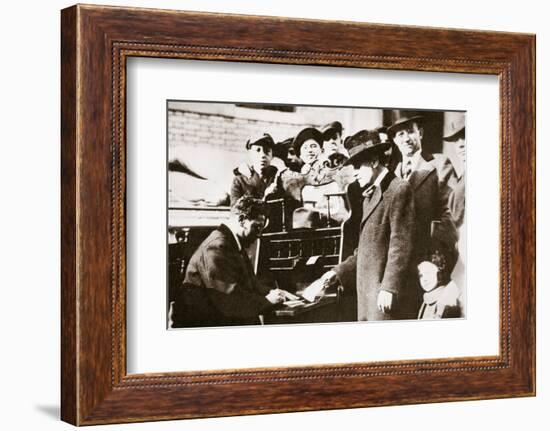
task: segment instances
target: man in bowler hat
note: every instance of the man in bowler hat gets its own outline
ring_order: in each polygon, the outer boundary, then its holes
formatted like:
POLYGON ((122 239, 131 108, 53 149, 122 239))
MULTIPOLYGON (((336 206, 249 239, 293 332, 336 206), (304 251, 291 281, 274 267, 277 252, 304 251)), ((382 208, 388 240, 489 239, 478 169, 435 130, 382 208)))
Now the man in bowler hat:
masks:
MULTIPOLYGON (((415 215, 414 261, 412 263, 411 274, 415 274, 417 264, 428 251, 434 248, 445 248, 449 250, 455 250, 458 237, 448 205, 448 201, 451 188, 456 182, 456 175, 449 159, 442 155, 433 155, 422 152, 423 118, 415 113, 408 111, 392 111, 393 120, 388 129, 388 133, 395 143, 402 155, 402 160, 395 169, 396 176, 410 183, 414 195, 415 215)), ((422 294, 420 287, 417 288, 417 305, 420 306, 422 294)))
POLYGON ((458 112, 445 112, 445 119, 443 139, 448 142, 452 143, 456 154, 456 158, 458 165, 456 170, 458 174, 458 181, 451 193, 449 199, 449 207, 455 223, 458 229, 462 226, 464 220, 465 208, 465 178, 466 156, 465 125, 465 117, 464 113, 458 112))
POLYGON ((385 152, 390 144, 382 142, 377 131, 362 130, 345 141, 350 157, 345 164, 353 165, 356 181, 347 189, 350 194, 354 191, 361 200, 360 204, 352 213, 351 218, 357 222, 359 235, 355 252, 332 270, 324 274, 323 279, 325 288, 340 282, 345 290, 357 288, 357 318, 361 321, 393 320, 411 317, 411 313, 406 312, 410 295, 408 278, 413 248, 414 224, 414 200, 411 185, 406 181, 398 178, 384 166, 385 152))
POLYGON ((465 177, 466 163, 465 119, 465 114, 461 112, 445 112, 444 132, 443 139, 448 142, 452 143, 456 154, 458 181, 456 185, 449 195, 449 208, 455 224, 458 230, 458 250, 459 254, 457 262, 452 275, 454 280, 459 288, 463 290, 465 286, 466 245, 465 210, 465 189, 466 181, 465 177))

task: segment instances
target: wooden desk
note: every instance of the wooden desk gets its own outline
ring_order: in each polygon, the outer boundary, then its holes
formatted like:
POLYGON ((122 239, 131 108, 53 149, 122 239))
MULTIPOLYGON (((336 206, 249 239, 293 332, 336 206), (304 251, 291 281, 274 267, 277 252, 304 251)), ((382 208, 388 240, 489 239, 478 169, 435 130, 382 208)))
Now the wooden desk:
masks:
POLYGON ((339 305, 338 295, 335 293, 329 294, 313 302, 309 303, 304 301, 303 305, 292 307, 282 305, 263 316, 263 324, 284 324, 307 323, 324 323, 341 321, 340 317, 341 311, 339 305))

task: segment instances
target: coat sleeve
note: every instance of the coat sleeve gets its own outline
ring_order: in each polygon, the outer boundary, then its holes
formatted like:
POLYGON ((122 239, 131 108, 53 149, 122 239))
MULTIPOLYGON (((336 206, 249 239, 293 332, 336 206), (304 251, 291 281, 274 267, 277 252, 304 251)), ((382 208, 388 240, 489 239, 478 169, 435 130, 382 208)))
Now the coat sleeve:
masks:
POLYGON ((334 271, 337 275, 345 291, 354 290, 356 289, 356 285, 357 279, 356 275, 357 269, 357 247, 353 254, 343 261, 340 264, 333 268, 334 271))
POLYGON ((246 275, 242 273, 242 258, 238 252, 216 240, 207 246, 202 256, 202 263, 201 276, 208 288, 208 293, 213 304, 224 316, 235 318, 247 318, 256 316, 272 304, 259 293, 247 288, 244 284, 248 281, 250 286, 254 285, 254 280, 245 280, 246 275))
POLYGON ((443 195, 448 198, 450 194, 455 188, 458 183, 458 177, 452 163, 449 158, 443 155, 434 155, 435 159, 435 166, 437 171, 438 177, 439 186, 443 195))
POLYGON ((410 185, 406 182, 402 182, 399 186, 392 200, 390 210, 390 232, 387 262, 380 288, 394 294, 399 294, 401 289, 408 284, 406 278, 409 271, 413 251, 414 225, 414 216, 415 218, 413 193, 410 185))
POLYGON ((453 220, 453 216, 449 208, 450 197, 457 184, 457 178, 456 173, 450 161, 447 157, 441 156, 435 160, 437 160, 436 166, 438 175, 438 209, 436 217, 439 223, 433 226, 432 233, 432 239, 437 243, 441 243, 451 250, 455 248, 456 243, 458 240, 458 232, 455 224, 453 220))
POLYGON ((464 180, 460 180, 455 188, 451 193, 449 197, 449 209, 452 215, 454 223, 458 227, 462 225, 464 220, 465 208, 465 184, 464 180))
POLYGON ((233 206, 238 199, 242 196, 244 195, 244 193, 241 182, 238 176, 234 176, 232 182, 230 192, 230 205, 233 206))
POLYGON ((458 240, 458 232, 455 224, 453 220, 453 217, 449 208, 449 194, 444 194, 440 188, 438 199, 438 203, 437 220, 436 218, 437 223, 432 226, 432 240, 437 243, 441 243, 451 250, 454 249, 458 240))

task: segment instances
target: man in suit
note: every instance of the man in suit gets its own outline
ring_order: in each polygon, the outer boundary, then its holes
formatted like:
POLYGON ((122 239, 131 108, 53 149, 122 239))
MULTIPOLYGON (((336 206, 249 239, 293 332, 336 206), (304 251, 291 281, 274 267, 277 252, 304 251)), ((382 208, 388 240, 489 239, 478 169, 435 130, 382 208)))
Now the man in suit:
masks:
POLYGON ((465 200, 465 189, 466 151, 465 128, 465 114, 460 112, 445 112, 445 119, 443 139, 448 142, 452 143, 456 154, 456 170, 458 173, 458 182, 449 196, 449 208, 455 224, 458 230, 459 237, 458 242, 458 259, 455 267, 452 273, 452 277, 456 284, 461 290, 465 290, 466 274, 466 255, 465 200))
POLYGON ((445 114, 445 120, 443 140, 452 143, 456 154, 455 162, 457 162, 455 171, 458 173, 458 181, 451 193, 449 197, 449 207, 455 223, 458 229, 462 226, 464 220, 465 210, 465 179, 466 157, 465 124, 465 117, 464 113, 458 112, 449 112, 445 114))
POLYGON ((410 317, 406 311, 409 307, 409 282, 407 278, 412 257, 414 229, 414 200, 410 184, 398 178, 384 166, 385 151, 390 147, 388 143, 381 142, 378 132, 363 130, 345 141, 350 157, 346 163, 354 167, 356 182, 350 185, 351 190, 357 189, 362 202, 352 215, 352 219, 357 220, 359 235, 358 244, 354 253, 332 270, 323 275, 325 288, 340 282, 345 292, 349 289, 357 289, 357 318, 361 321, 367 320, 371 321, 400 319, 410 317))
MULTIPOLYGON (((395 169, 396 176, 410 183, 414 194, 415 218, 414 260, 411 269, 411 279, 416 273, 416 265, 434 248, 443 248, 451 253, 456 249, 457 233, 448 205, 449 194, 456 183, 456 175, 449 159, 442 155, 427 154, 422 152, 423 118, 407 111, 393 111, 393 123, 388 129, 388 133, 401 153, 402 160, 395 169)), ((422 291, 418 286, 416 302, 420 307, 422 291)))
POLYGON ((259 235, 266 224, 265 206, 261 200, 245 195, 238 200, 232 208, 229 221, 215 229, 198 248, 190 259, 183 284, 177 293, 172 312, 173 327, 243 325, 260 323, 258 316, 274 305, 283 301, 288 292, 278 289, 267 289, 260 285, 254 273, 252 265, 245 250, 259 235))

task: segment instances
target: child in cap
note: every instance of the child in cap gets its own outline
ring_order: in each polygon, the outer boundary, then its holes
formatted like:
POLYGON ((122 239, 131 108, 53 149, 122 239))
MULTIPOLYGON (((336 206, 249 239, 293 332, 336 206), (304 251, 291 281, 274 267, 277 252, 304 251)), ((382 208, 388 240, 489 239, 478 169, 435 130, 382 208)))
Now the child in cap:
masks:
POLYGON ((429 320, 448 318, 458 318, 463 317, 463 306, 462 293, 456 284, 449 278, 452 271, 449 258, 439 250, 434 250, 427 258, 418 265, 418 273, 420 285, 424 291, 423 302, 419 310, 418 319, 429 320))

